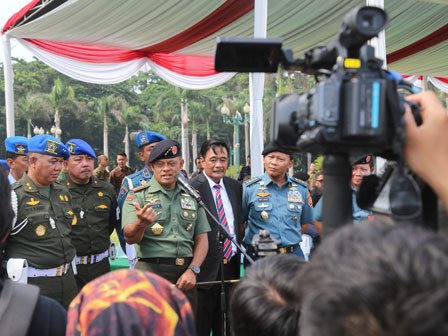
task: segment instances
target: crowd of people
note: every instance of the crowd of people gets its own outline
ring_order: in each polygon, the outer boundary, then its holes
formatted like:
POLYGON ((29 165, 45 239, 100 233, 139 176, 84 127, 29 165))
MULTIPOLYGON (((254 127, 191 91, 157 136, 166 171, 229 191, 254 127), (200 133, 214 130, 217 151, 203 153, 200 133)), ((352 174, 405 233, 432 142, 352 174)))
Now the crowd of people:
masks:
MULTIPOLYGON (((250 161, 237 180, 226 176, 230 151, 227 142, 217 139, 207 139, 202 145, 193 176, 188 178, 183 170, 182 148, 178 142, 151 131, 141 131, 136 138, 139 157, 146 166, 137 172, 128 167, 126 154, 120 153, 117 158, 118 167, 108 172, 109 160, 104 154, 98 156, 88 143, 80 139, 71 139, 64 143, 49 135, 37 135, 32 138, 14 137, 5 140, 8 175, 0 168, 0 231, 2 258, 0 299, 11 290, 28 295, 28 312, 21 316, 27 335, 118 335, 141 334, 170 335, 366 335, 448 335, 448 289, 446 285, 448 270, 448 239, 441 234, 407 224, 379 220, 371 211, 359 208, 355 197, 364 177, 373 171, 374 158, 369 152, 353 160, 351 177, 353 221, 321 242, 324 176, 312 162, 306 175, 289 176, 288 171, 293 165, 293 154, 274 142, 269 143, 262 152, 265 172, 262 176, 250 176, 250 161), (131 269, 110 272, 109 257, 113 259, 116 249, 110 238, 113 229, 117 232, 121 247, 130 260, 131 269), (264 257, 255 241, 266 229, 278 255, 264 257), (244 275, 241 279, 241 243, 255 264, 246 259, 244 275), (228 236, 220 234, 223 228, 229 232, 228 236), (197 199, 190 187, 200 194, 197 199)), ((444 169, 448 164, 446 155, 448 116, 434 94, 424 93, 407 98, 420 104, 423 124, 418 127, 409 111, 405 114, 407 138, 404 150, 409 167, 429 184, 448 208, 448 188, 444 186, 444 169)), ((14 323, 9 323, 4 330, 14 330, 14 323)), ((0 306, 0 322, 4 314, 0 306)))

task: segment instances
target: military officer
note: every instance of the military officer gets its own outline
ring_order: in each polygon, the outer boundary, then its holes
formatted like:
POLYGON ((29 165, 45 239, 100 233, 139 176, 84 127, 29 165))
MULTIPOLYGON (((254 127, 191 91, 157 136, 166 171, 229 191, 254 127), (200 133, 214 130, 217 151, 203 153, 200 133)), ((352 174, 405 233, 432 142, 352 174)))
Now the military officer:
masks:
MULTIPOLYGON (((153 175, 153 173, 149 168, 148 159, 152 150, 156 144, 165 139, 165 137, 155 132, 146 131, 142 131, 137 134, 136 141, 139 151, 139 158, 145 163, 145 167, 143 169, 124 178, 118 196, 118 205, 121 211, 123 204, 130 189, 138 187, 147 183, 153 175)), ((116 229, 120 242, 121 248, 127 255, 132 266, 135 261, 135 251, 132 245, 126 245, 124 237, 120 225, 116 229)))
POLYGON ((357 157, 353 162, 352 167, 351 190, 352 188, 352 200, 353 222, 354 224, 358 224, 363 220, 369 218, 372 214, 372 212, 367 210, 362 209, 357 205, 356 198, 356 192, 361 184, 364 177, 373 173, 373 155, 370 154, 357 157))
POLYGON ((69 151, 59 140, 49 135, 37 135, 29 140, 28 148, 29 166, 28 170, 19 181, 13 184, 12 202, 16 215, 11 233, 7 241, 5 255, 8 260, 8 275, 12 278, 21 278, 23 269, 10 267, 17 258, 26 259, 28 264, 27 276, 29 283, 39 286, 41 294, 52 298, 60 302, 66 309, 77 292, 77 287, 73 269, 75 250, 70 237, 72 226, 77 224, 77 219, 72 208, 70 194, 64 186, 55 182, 61 170, 63 158, 68 159, 69 151))
POLYGON ((117 215, 117 206, 115 192, 111 184, 93 176, 95 153, 91 146, 86 142, 80 139, 72 139, 67 142, 66 146, 70 152, 70 158, 64 163, 69 175, 62 183, 66 185, 72 197, 72 206, 78 222, 72 226, 71 238, 76 250, 77 273, 76 278, 79 290, 88 282, 110 271, 109 259, 110 235, 118 222, 117 215))
POLYGON ((139 158, 145 163, 145 167, 141 170, 125 177, 122 184, 118 197, 118 203, 121 209, 126 197, 129 190, 140 186, 146 184, 150 180, 154 173, 149 169, 148 159, 152 150, 156 144, 163 140, 166 140, 164 136, 155 132, 146 131, 142 131, 137 134, 136 140, 139 151, 139 158))
POLYGON ((136 265, 137 269, 149 270, 169 280, 186 293, 194 308, 196 307, 196 277, 207 254, 208 248, 208 242, 207 233, 210 229, 208 222, 203 209, 199 209, 196 200, 188 194, 181 185, 177 183, 176 176, 180 171, 183 164, 180 145, 172 140, 163 140, 154 147, 148 160, 151 169, 154 173, 154 177, 146 184, 131 190, 126 198, 123 209, 122 225, 126 241, 131 244, 136 244, 137 256, 140 258, 136 265))
POLYGON ((28 150, 28 138, 21 136, 13 136, 15 137, 10 137, 5 140, 6 153, 7 163, 10 168, 10 171, 8 177, 11 185, 21 178, 28 168, 28 160, 27 156, 28 150))
POLYGON ((247 220, 244 242, 248 245, 249 254, 254 254, 251 246, 254 235, 259 233, 261 229, 268 230, 279 243, 280 253, 292 253, 304 257, 299 245, 302 233, 306 231, 308 224, 314 221, 311 197, 305 182, 287 175, 287 171, 293 164, 292 154, 279 147, 276 142, 269 143, 262 153, 266 172, 260 177, 256 177, 246 181, 243 187, 243 218, 247 220))

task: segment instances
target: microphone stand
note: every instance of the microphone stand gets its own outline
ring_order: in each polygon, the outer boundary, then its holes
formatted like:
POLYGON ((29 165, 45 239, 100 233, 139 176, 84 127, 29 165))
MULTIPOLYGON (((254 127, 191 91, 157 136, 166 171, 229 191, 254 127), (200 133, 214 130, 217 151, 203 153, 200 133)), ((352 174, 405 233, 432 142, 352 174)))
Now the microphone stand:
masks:
MULTIPOLYGON (((218 235, 219 237, 220 248, 223 253, 224 249, 224 242, 226 238, 232 242, 242 254, 246 257, 250 264, 254 263, 253 259, 245 252, 241 246, 227 229, 213 214, 205 205, 199 193, 178 174, 177 180, 186 190, 198 203, 199 206, 203 208, 207 215, 216 223, 219 230, 220 231, 218 235)), ((222 319, 222 323, 221 327, 222 335, 226 336, 226 296, 225 291, 224 268, 224 259, 222 255, 220 267, 221 273, 220 279, 221 281, 220 303, 221 303, 220 307, 222 319)))

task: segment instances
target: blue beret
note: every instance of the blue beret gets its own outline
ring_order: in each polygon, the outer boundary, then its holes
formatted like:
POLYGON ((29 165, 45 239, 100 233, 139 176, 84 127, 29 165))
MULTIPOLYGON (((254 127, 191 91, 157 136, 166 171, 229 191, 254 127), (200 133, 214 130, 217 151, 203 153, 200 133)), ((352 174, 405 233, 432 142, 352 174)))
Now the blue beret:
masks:
POLYGON ((37 135, 30 139, 29 138, 28 149, 29 152, 34 152, 57 157, 63 157, 65 161, 69 158, 70 154, 67 148, 61 141, 50 135, 37 135))
POLYGON ((9 171, 10 169, 9 165, 8 165, 6 160, 0 160, 0 163, 1 165, 4 169, 9 171))
POLYGON ((150 144, 154 142, 159 142, 166 139, 164 136, 158 133, 149 131, 142 131, 137 134, 136 140, 138 148, 150 144))
POLYGON ((71 155, 75 155, 86 154, 91 156, 94 158, 96 158, 95 152, 89 144, 83 140, 79 139, 70 139, 65 145, 69 151, 71 155))
POLYGON ((148 159, 148 163, 150 163, 154 162, 158 160, 174 158, 182 155, 181 152, 181 147, 179 143, 173 140, 169 139, 160 142, 153 148, 150 155, 148 159))
POLYGON ((15 137, 10 137, 5 140, 5 143, 6 151, 9 152, 19 155, 25 155, 28 151, 28 138, 21 136, 13 136, 15 137))

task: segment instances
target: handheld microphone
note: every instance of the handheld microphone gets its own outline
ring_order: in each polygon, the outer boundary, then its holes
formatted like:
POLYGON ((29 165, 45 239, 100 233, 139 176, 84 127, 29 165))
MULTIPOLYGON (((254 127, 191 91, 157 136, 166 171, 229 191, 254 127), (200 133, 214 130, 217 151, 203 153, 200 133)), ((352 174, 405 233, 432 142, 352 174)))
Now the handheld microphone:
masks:
POLYGON ((361 209, 368 210, 372 207, 375 201, 378 196, 378 188, 380 185, 380 180, 378 176, 374 175, 369 175, 364 177, 361 184, 356 192, 356 203, 361 209))
POLYGON ((202 198, 201 197, 199 193, 186 181, 182 175, 178 174, 176 176, 177 182, 181 184, 184 189, 194 198, 195 198, 199 205, 202 206, 203 206, 202 198))

